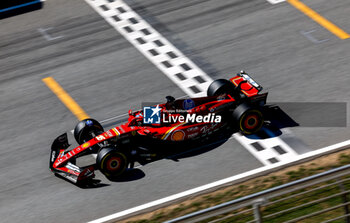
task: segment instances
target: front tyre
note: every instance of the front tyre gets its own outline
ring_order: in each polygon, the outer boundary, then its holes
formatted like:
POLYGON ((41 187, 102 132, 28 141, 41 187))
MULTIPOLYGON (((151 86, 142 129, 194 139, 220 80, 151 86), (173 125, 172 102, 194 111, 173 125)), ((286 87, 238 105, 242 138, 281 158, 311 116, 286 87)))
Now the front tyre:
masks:
POLYGON ((76 125, 76 126, 74 130, 74 136, 76 140, 80 145, 88 141, 98 135, 102 134, 104 131, 104 130, 100 123, 97 121, 93 119, 86 119, 81 121, 76 125))
POLYGON ((107 177, 115 177, 120 175, 126 171, 128 164, 128 160, 126 156, 121 152, 111 148, 103 148, 98 154, 96 160, 97 167, 98 167, 101 172, 107 177))
POLYGON ((263 115, 261 111, 257 108, 253 108, 245 104, 242 104, 237 107, 233 113, 233 117, 236 123, 238 129, 241 133, 245 135, 249 135, 257 133, 262 128, 264 121, 263 115))

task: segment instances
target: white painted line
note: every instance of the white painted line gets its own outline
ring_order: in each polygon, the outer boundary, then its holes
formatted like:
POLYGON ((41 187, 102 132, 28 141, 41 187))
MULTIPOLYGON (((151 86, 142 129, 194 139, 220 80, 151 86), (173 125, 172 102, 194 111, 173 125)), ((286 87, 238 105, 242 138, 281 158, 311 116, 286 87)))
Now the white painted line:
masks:
MULTIPOLYGON (((266 166, 259 168, 237 175, 208 184, 188 190, 180 193, 176 194, 160 199, 132 208, 101 218, 88 222, 91 223, 100 223, 108 221, 122 217, 142 210, 159 205, 185 197, 199 192, 204 191, 217 186, 221 185, 252 175, 269 169, 273 167, 271 166, 266 166)), ((281 163, 277 165, 281 165, 283 163, 281 163)))
POLYGON ((149 24, 144 20, 125 3, 121 0, 108 1, 104 0, 84 0, 94 9, 113 27, 121 34, 148 59, 166 75, 170 79, 188 95, 192 97, 197 97, 206 96, 206 91, 209 85, 213 80, 204 72, 180 51, 149 24), (199 83, 194 77, 199 76, 205 81, 203 83, 199 83), (181 74, 187 79, 181 80, 176 74, 181 74))
POLYGON ((282 140, 278 137, 274 137, 262 140, 256 139, 252 140, 244 136, 239 133, 236 133, 232 136, 242 145, 255 157, 262 163, 265 165, 271 165, 275 162, 288 161, 296 158, 295 157, 299 155, 288 145, 282 140), (255 143, 261 150, 259 150, 253 146, 255 143))
POLYGON ((145 209, 153 207, 188 196, 194 194, 205 191, 212 188, 218 187, 218 186, 233 182, 237 180, 242 179, 249 176, 254 175, 270 170, 281 167, 289 163, 313 157, 319 155, 325 154, 334 150, 343 149, 350 146, 350 140, 349 140, 339 143, 326 147, 294 157, 294 159, 289 160, 285 160, 281 162, 266 166, 261 167, 244 173, 233 176, 217 181, 198 187, 179 193, 160 199, 151 202, 132 208, 107 216, 88 222, 91 223, 100 223, 116 219, 145 209))
POLYGON ((314 43, 319 44, 317 43, 322 43, 327 41, 330 39, 324 39, 320 40, 313 36, 312 33, 316 31, 317 30, 311 30, 309 31, 301 31, 299 32, 303 35, 309 40, 314 43))
POLYGON ((269 3, 274 4, 280 3, 286 1, 284 0, 267 0, 269 3))
POLYGON ((47 41, 52 41, 58 39, 65 37, 61 35, 60 36, 56 36, 54 37, 50 35, 47 31, 53 29, 53 27, 48 27, 50 28, 39 28, 38 30, 43 36, 47 41))

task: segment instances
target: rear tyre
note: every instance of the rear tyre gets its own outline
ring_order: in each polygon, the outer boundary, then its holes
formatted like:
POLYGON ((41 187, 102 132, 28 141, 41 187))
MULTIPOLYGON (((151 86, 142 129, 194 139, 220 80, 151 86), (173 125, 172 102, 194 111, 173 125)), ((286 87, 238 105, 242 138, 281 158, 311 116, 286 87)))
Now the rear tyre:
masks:
POLYGON ((115 177, 120 175, 125 172, 128 166, 128 160, 125 154, 112 148, 103 148, 98 154, 96 160, 96 162, 97 166, 102 173, 107 177, 115 177))
POLYGON ((222 94, 233 94, 235 89, 235 87, 233 83, 228 80, 224 79, 217 79, 210 84, 207 91, 207 96, 218 96, 222 94))
POLYGON ((263 115, 261 111, 257 108, 253 108, 246 104, 242 104, 237 107, 233 113, 233 117, 238 129, 242 134, 247 135, 254 134, 256 133, 262 128, 264 121, 263 115))
POLYGON ((93 119, 87 119, 80 121, 76 126, 74 130, 74 136, 78 144, 83 144, 83 143, 88 141, 98 135, 102 134, 104 131, 104 130, 100 123, 97 121, 93 119))

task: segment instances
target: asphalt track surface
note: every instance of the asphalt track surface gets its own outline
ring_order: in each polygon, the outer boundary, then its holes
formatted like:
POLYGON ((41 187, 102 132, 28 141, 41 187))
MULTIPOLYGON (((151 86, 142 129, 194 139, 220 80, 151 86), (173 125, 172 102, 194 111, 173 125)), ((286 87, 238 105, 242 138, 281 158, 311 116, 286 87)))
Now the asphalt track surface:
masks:
MULTIPOLYGON (((162 101, 167 94, 180 97, 185 94, 145 58, 117 32, 113 29, 84 1, 56 0, 47 2, 41 10, 1 20, 0 33, 0 180, 0 222, 85 222, 173 194, 263 166, 258 160, 233 139, 211 151, 175 162, 170 160, 162 160, 142 167, 135 179, 123 182, 110 182, 98 173, 97 177, 106 185, 98 188, 82 189, 53 176, 48 169, 49 148, 53 139, 58 135, 73 128, 77 119, 42 82, 42 78, 52 76, 77 102, 91 117, 100 120, 126 113, 129 109, 138 109, 143 101, 162 101), (38 30, 45 30, 49 37, 38 30)), ((155 1, 127 0, 128 4, 179 49, 213 78, 228 78, 241 69, 247 70, 269 93, 269 101, 292 102, 349 102, 349 76, 350 40, 341 40, 286 2, 273 5, 264 0, 238 1, 155 1), (311 32, 313 39, 308 36, 306 32, 311 32)), ((312 150, 346 140, 350 134, 350 128, 307 128, 297 127, 290 130, 312 150)), ((350 5, 346 0, 330 1, 306 0, 302 1, 349 33, 350 23, 348 16, 350 5)))

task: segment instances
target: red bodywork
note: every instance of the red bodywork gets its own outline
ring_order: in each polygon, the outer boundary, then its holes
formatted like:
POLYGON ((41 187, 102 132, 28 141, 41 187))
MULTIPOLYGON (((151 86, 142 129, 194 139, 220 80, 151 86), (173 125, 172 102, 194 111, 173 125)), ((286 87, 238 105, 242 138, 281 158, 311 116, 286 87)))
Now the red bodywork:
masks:
MULTIPOLYGON (((194 140, 208 135, 220 129, 227 124, 224 120, 218 123, 203 122, 201 123, 189 123, 177 121, 171 123, 151 124, 143 124, 143 110, 133 112, 129 111, 128 121, 121 125, 111 129, 99 135, 85 143, 71 150, 67 151, 65 149, 60 148, 59 155, 53 158, 51 169, 57 171, 76 176, 78 180, 93 176, 94 166, 92 165, 84 169, 76 169, 77 167, 69 168, 71 160, 82 155, 86 151, 97 144, 105 141, 112 140, 116 141, 119 139, 136 136, 136 135, 149 137, 153 139, 164 141, 174 142, 190 140, 194 140), (86 172, 93 173, 88 175, 86 172)), ((206 115, 211 114, 222 114, 229 109, 235 106, 236 102, 234 98, 229 95, 221 95, 217 96, 196 98, 189 99, 194 102, 194 107, 185 111, 186 114, 206 115)), ((262 96, 266 98, 266 94, 258 95, 260 90, 255 87, 249 82, 243 82, 240 86, 242 92, 249 98, 253 98, 256 96, 262 96)), ((180 112, 169 113, 166 103, 158 105, 161 110, 161 114, 166 117, 170 114, 173 117, 184 115, 180 112)), ((175 106, 177 110, 185 110, 183 104, 185 99, 175 100, 175 106)), ((237 76, 230 79, 235 86, 238 86, 240 82, 245 80, 242 76, 237 76)))

